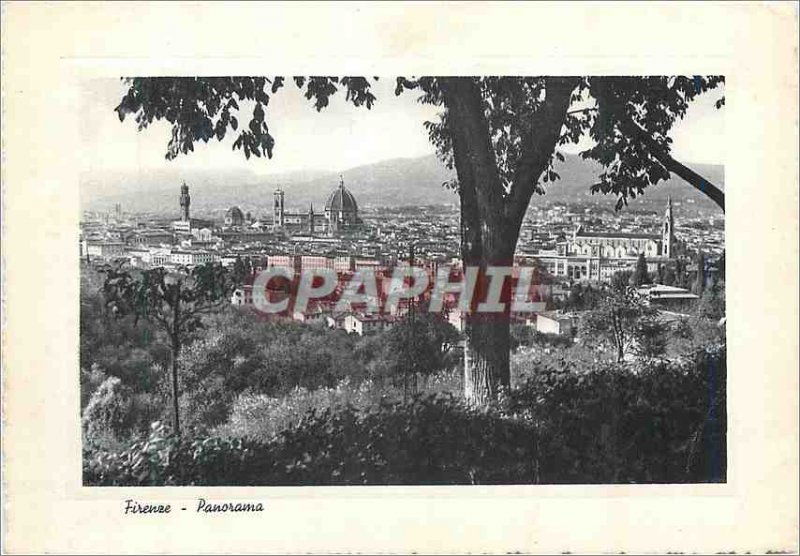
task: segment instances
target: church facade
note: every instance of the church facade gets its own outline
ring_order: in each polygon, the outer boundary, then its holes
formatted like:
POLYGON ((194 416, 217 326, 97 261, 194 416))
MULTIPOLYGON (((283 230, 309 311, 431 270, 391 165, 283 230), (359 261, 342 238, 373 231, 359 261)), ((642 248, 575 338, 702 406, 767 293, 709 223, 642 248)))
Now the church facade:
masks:
POLYGON ((316 213, 312 204, 307 212, 290 212, 285 210, 285 192, 279 188, 273 193, 273 230, 286 232, 290 234, 333 235, 354 229, 363 223, 358 214, 358 207, 355 197, 344 185, 341 176, 339 186, 330 193, 322 211, 316 213))
POLYGON ((578 281, 589 281, 608 282, 614 273, 635 268, 639 255, 643 254, 646 260, 649 272, 656 272, 659 266, 666 264, 673 259, 675 246, 673 207, 670 199, 666 208, 661 228, 660 234, 642 234, 615 232, 596 232, 585 230, 580 226, 567 238, 557 243, 556 249, 548 252, 542 251, 534 256, 553 276, 578 281))

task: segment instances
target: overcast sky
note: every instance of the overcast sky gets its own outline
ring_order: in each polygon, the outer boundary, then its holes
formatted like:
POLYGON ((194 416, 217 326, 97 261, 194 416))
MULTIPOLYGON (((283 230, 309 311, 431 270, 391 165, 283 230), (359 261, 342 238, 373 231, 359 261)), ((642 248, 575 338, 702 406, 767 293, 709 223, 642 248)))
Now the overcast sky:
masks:
MULTIPOLYGON (((414 91, 394 96, 394 78, 379 79, 373 90, 378 100, 371 110, 356 108, 345 102, 341 92, 333 97, 329 106, 318 114, 295 86, 289 83, 269 100, 267 120, 276 143, 272 159, 245 159, 241 151, 232 151, 230 134, 221 142, 195 145, 195 152, 168 162, 164 157, 170 134, 169 124, 158 122, 140 133, 131 117, 122 124, 113 110, 126 89, 120 80, 104 78, 84 81, 82 133, 86 153, 91 153, 91 170, 157 170, 163 168, 200 170, 237 167, 265 174, 304 170, 337 171, 394 158, 415 157, 434 153, 422 123, 435 118, 438 108, 417 103, 414 91)), ((724 110, 715 110, 713 102, 723 94, 721 88, 702 96, 691 107, 685 119, 676 124, 671 135, 674 140, 673 151, 677 159, 687 162, 723 163, 724 110)))

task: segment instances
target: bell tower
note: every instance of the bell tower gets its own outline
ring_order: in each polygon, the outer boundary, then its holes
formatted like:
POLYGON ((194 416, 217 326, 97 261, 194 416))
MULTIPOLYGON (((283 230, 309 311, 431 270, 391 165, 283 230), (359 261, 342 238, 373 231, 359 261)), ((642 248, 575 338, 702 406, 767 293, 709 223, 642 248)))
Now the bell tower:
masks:
POLYGON ((665 212, 662 233, 662 256, 668 258, 672 258, 675 239, 674 232, 674 222, 671 195, 668 199, 667 207, 665 212))
POLYGON ((190 220, 190 200, 189 189, 188 185, 184 182, 181 187, 181 194, 179 199, 181 210, 181 220, 186 222, 190 220))
POLYGON ((273 216, 273 226, 276 228, 282 228, 284 225, 284 193, 282 189, 279 188, 274 191, 273 216))

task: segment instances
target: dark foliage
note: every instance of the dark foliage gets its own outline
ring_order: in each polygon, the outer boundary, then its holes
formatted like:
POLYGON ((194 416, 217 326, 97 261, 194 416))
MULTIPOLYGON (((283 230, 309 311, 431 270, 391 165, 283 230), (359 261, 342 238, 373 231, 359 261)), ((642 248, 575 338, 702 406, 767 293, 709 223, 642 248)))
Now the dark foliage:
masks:
POLYGON ((638 286, 652 283, 652 280, 647 269, 647 263, 643 253, 640 252, 634 272, 631 278, 631 285, 638 286))
POLYGON ((652 364, 638 369, 610 364, 582 371, 568 368, 545 368, 496 406, 474 410, 449 396, 418 397, 409 403, 385 402, 361 412, 351 407, 307 413, 297 425, 284 431, 273 442, 176 437, 157 425, 150 434, 119 453, 87 452, 84 456, 84 482, 97 485, 289 485, 414 484, 644 483, 715 482, 726 480, 726 451, 725 350, 712 353, 703 351, 682 364, 652 364))
POLYGON ((510 406, 511 413, 524 414, 539 425, 539 460, 541 481, 559 483, 635 483, 722 482, 726 481, 726 351, 722 349, 711 353, 701 350, 691 359, 682 363, 649 362, 634 371, 626 365, 606 364, 583 370, 569 366, 544 368, 512 395, 510 406))
MULTIPOLYGON (((525 171, 532 153, 529 136, 537 121, 547 117, 549 97, 564 88, 572 108, 559 116, 564 131, 553 138, 556 147, 577 142, 583 134, 589 134, 596 143, 580 155, 601 163, 605 169, 591 191, 618 195, 618 208, 675 172, 724 207, 724 193, 670 156, 672 124, 684 117, 693 99, 724 84, 724 76, 691 76, 599 76, 563 78, 494 76, 467 78, 478 90, 491 142, 492 155, 499 172, 499 185, 509 194, 521 177, 534 192, 542 194, 546 185, 558 179, 553 162, 564 159, 561 151, 551 149, 542 171, 529 175, 525 171)), ((172 126, 166 156, 169 160, 194 150, 194 143, 223 139, 229 132, 236 135, 231 148, 242 150, 245 156, 272 158, 275 142, 268 125, 268 108, 271 97, 286 85, 285 77, 170 77, 126 78, 127 91, 115 109, 121 121, 131 115, 140 130, 162 119, 172 126)), ((375 78, 314 76, 290 78, 319 112, 336 93, 343 90, 346 102, 371 108, 377 100, 370 88, 375 78)), ((420 91, 420 102, 442 106, 447 104, 444 91, 454 78, 433 77, 397 78, 395 94, 410 90, 420 91)), ((442 160, 450 167, 454 166, 451 110, 442 111, 437 121, 425 122, 426 129, 442 160)), ((724 95, 716 103, 718 109, 724 105, 724 95)))
POLYGON ((566 348, 572 345, 573 341, 572 337, 562 336, 554 334, 541 333, 531 326, 520 324, 516 324, 511 326, 511 346, 513 350, 519 347, 543 347, 566 348))

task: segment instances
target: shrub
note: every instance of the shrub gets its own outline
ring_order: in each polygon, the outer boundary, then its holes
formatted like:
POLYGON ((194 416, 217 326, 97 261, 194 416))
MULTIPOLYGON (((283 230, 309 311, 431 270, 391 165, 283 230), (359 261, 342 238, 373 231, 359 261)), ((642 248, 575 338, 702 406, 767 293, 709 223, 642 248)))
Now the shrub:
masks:
POLYGON ((217 438, 182 438, 174 435, 161 422, 154 422, 151 427, 149 435, 134 442, 121 452, 93 451, 84 447, 84 461, 83 472, 84 484, 114 486, 197 485, 223 485, 236 484, 236 478, 242 476, 245 463, 254 464, 253 452, 250 444, 241 440, 225 440, 217 438))
POLYGON ((350 406, 339 412, 328 410, 313 413, 297 427, 283 433, 280 446, 285 450, 279 459, 286 462, 285 473, 279 480, 287 484, 493 484, 535 482, 536 463, 534 429, 524 420, 506 417, 493 410, 474 410, 450 396, 433 396, 416 397, 408 404, 387 401, 360 414, 350 406), (297 446, 302 446, 302 454, 297 453, 297 446))
POLYGON ((86 452, 84 460, 84 481, 88 484, 111 485, 281 485, 384 484, 483 484, 534 481, 535 460, 531 451, 534 444, 530 425, 521 420, 501 416, 497 412, 472 410, 450 396, 423 396, 407 404, 386 401, 362 413, 349 405, 335 410, 309 411, 298 423, 266 442, 244 439, 174 437, 161 424, 155 424, 149 436, 135 442, 121 452, 86 452))
POLYGON ((682 361, 671 363, 650 361, 635 365, 601 362, 591 365, 568 362, 538 369, 520 389, 511 392, 506 410, 513 414, 523 415, 537 424, 541 453, 540 481, 557 483, 684 482, 724 481, 726 476, 726 351, 721 348, 708 351, 703 350, 682 361))
POLYGON ((543 347, 548 347, 567 348, 573 346, 573 341, 572 337, 540 332, 533 327, 523 324, 513 324, 510 330, 512 350, 522 347, 532 347, 536 346, 543 347))
MULTIPOLYGON (((309 411, 330 409, 336 411, 348 406, 360 411, 379 406, 382 401, 402 401, 404 396, 403 389, 381 381, 366 380, 358 383, 347 377, 334 387, 312 390, 297 388, 284 397, 272 397, 261 394, 243 393, 234 402, 227 422, 216 428, 215 433, 223 437, 243 437, 264 441, 270 440, 282 431, 299 423, 309 411)), ((443 372, 434 375, 418 377, 417 388, 419 394, 451 394, 457 398, 461 393, 461 376, 454 372, 443 372)))
POLYGON ((397 393, 392 387, 383 387, 369 380, 355 385, 351 379, 345 379, 333 388, 322 388, 314 390, 299 387, 283 397, 271 397, 263 394, 243 393, 234 402, 227 422, 216 429, 215 433, 223 437, 240 437, 266 441, 275 437, 282 431, 298 424, 311 410, 340 409, 349 405, 357 409, 364 409, 379 402, 382 397, 396 398, 397 393))
POLYGON ((118 377, 107 377, 93 393, 83 412, 82 422, 85 439, 88 443, 103 447, 117 447, 131 435, 147 428, 147 424, 160 415, 164 405, 163 400, 146 393, 136 393, 128 386, 124 385, 118 377))
POLYGON ((129 387, 124 386, 119 378, 109 377, 101 383, 92 395, 83 413, 82 422, 88 439, 95 436, 110 435, 116 437, 127 431, 130 427, 133 417, 131 413, 132 403, 132 394, 129 387))
POLYGON ((425 376, 438 373, 454 367, 457 363, 459 354, 455 347, 460 337, 458 331, 449 323, 437 315, 429 314, 419 314, 412 326, 408 320, 404 320, 387 330, 360 338, 355 347, 355 355, 366 367, 371 378, 379 380, 399 382, 410 373, 425 376))
MULTIPOLYGON (((479 484, 669 482, 725 481, 726 471, 725 350, 701 352, 678 364, 651 362, 637 366, 606 362, 577 370, 567 361, 564 366, 540 368, 526 383, 492 408, 473 409, 451 395, 420 395, 405 403, 385 395, 376 405, 369 392, 344 388, 340 394, 305 392, 295 397, 296 405, 257 398, 252 411, 274 412, 276 421, 245 437, 173 437, 161 425, 120 452, 86 451, 83 478, 89 484, 118 485, 330 485, 373 484, 479 484), (323 408, 304 409, 319 402, 323 408)), ((229 434, 243 432, 232 425, 229 434)))
POLYGON ((80 373, 80 388, 81 408, 85 408, 88 404, 93 394, 108 377, 104 371, 100 367, 96 362, 88 369, 81 366, 80 373))

